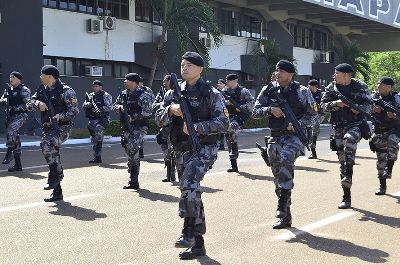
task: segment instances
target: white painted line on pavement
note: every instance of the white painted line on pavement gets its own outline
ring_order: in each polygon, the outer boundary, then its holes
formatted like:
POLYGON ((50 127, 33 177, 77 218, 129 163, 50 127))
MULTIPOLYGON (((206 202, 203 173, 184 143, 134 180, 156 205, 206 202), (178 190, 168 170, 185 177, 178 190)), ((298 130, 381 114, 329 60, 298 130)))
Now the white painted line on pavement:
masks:
MULTIPOLYGON (((24 209, 34 208, 39 206, 48 205, 49 203, 42 201, 44 202, 39 202, 31 203, 20 205, 13 206, 0 208, 0 213, 7 212, 24 209)), ((101 195, 99 194, 81 194, 79 195, 73 196, 65 198, 64 201, 68 201, 67 202, 75 200, 80 199, 97 196, 101 195)))
MULTIPOLYGON (((152 154, 144 155, 144 157, 154 156, 159 155, 163 155, 163 153, 156 153, 152 154)), ((125 156, 123 157, 117 157, 114 159, 125 159, 129 158, 125 156)))
POLYGON ((274 237, 277 239, 280 240, 288 240, 305 233, 330 224, 337 222, 353 215, 355 215, 355 212, 346 211, 327 218, 307 225, 303 227, 298 228, 298 231, 288 231, 280 235, 274 237))
MULTIPOLYGON (((23 170, 29 169, 33 169, 38 168, 48 167, 48 165, 40 165, 38 166, 24 167, 23 166, 23 170)), ((2 172, 6 172, 9 170, 7 169, 3 170, 0 170, 0 174, 2 172)), ((17 171, 16 173, 18 173, 17 171)))

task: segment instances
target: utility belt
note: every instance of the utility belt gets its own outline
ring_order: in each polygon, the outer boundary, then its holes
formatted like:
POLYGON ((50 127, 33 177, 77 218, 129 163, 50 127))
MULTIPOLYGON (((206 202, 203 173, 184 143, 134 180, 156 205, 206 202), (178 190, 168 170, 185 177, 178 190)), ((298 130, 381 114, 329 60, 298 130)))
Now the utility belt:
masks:
POLYGON ((387 133, 387 132, 396 130, 396 127, 374 127, 374 133, 377 134, 387 133))
POLYGON ((200 144, 205 145, 212 145, 217 143, 219 138, 219 134, 212 134, 208 135, 201 135, 199 136, 200 142, 200 144))
POLYGON ((294 132, 286 130, 272 130, 271 128, 271 136, 274 137, 278 137, 287 135, 291 135, 295 134, 294 132))
MULTIPOLYGON (((42 124, 42 130, 48 132, 46 131, 50 131, 52 129, 52 125, 51 122, 47 122, 42 124)), ((72 122, 70 121, 59 121, 57 122, 58 126, 64 126, 66 125, 71 126, 72 124, 72 122)))

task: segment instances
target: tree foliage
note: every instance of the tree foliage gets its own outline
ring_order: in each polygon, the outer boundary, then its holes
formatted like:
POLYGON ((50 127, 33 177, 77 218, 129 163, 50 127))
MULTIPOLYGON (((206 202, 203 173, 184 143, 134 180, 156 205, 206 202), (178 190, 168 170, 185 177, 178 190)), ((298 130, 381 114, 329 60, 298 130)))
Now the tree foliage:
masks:
POLYGON ((369 63, 371 70, 370 75, 370 79, 368 84, 371 89, 375 89, 379 81, 382 76, 388 76, 393 78, 395 82, 395 90, 400 91, 400 51, 394 52, 372 52, 368 53, 370 57, 369 63))

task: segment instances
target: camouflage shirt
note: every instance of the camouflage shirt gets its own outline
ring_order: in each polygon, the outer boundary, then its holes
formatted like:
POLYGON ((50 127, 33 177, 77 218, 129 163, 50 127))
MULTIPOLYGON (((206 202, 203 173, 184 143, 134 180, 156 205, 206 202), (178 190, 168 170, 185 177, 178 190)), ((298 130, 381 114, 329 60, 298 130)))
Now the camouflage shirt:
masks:
MULTIPOLYGON (((146 88, 143 93, 142 93, 137 101, 139 106, 140 106, 140 112, 131 113, 128 109, 128 114, 130 115, 133 120, 138 120, 146 118, 152 115, 152 104, 154 100, 154 94, 148 90, 146 88)), ((131 96, 132 93, 136 93, 134 92, 136 91, 132 90, 124 89, 117 98, 113 106, 113 110, 117 112, 119 112, 118 108, 123 105, 128 104, 129 106, 129 102, 126 102, 126 100, 127 96, 131 96)))
MULTIPOLYGON (((105 91, 104 92, 103 98, 104 104, 103 106, 98 106, 101 111, 105 113, 109 113, 112 109, 113 106, 112 97, 110 94, 105 91)), ((85 101, 83 104, 82 108, 86 109, 87 108, 91 108, 91 104, 90 103, 85 101)), ((95 96, 95 92, 91 92, 88 96, 93 98, 95 96)))
MULTIPOLYGON (((243 87, 241 87, 240 95, 239 95, 241 103, 242 101, 243 103, 244 104, 240 104, 241 108, 245 110, 249 113, 251 113, 254 106, 255 100, 249 90, 243 87)), ((236 89, 240 88, 239 87, 239 85, 237 88, 231 89, 227 87, 225 87, 222 91, 223 94, 230 96, 234 98, 235 97, 236 89)))
POLYGON ((18 104, 17 106, 10 107, 10 111, 17 112, 23 112, 27 111, 26 103, 30 100, 31 92, 31 90, 23 84, 20 84, 19 86, 11 90, 6 89, 3 94, 0 100, 0 104, 4 105, 7 104, 8 99, 10 96, 9 94, 8 96, 8 91, 14 95, 12 96, 17 96, 14 92, 15 89, 17 88, 21 88, 21 90, 22 104, 18 104))

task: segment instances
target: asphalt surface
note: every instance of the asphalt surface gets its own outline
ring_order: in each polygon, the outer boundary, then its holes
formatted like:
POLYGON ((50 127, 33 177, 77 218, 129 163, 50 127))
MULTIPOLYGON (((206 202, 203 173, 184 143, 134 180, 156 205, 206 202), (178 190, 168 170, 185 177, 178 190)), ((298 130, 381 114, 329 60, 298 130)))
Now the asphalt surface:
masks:
POLYGON ((247 133, 240 136, 239 173, 225 173, 229 163, 227 151, 221 151, 217 161, 202 183, 207 226, 205 237, 207 256, 191 261, 180 261, 177 254, 182 250, 174 248, 173 242, 180 234, 182 221, 177 215, 179 192, 175 184, 161 182, 165 174, 163 166, 161 151, 155 142, 145 142, 145 159, 141 164, 140 191, 122 190, 128 179, 125 153, 119 144, 106 144, 103 153, 103 164, 93 167, 87 163, 91 158, 91 147, 87 145, 64 146, 61 151, 65 172, 63 186, 65 202, 44 203, 42 199, 51 193, 41 188, 45 185, 48 169, 38 146, 23 148, 23 172, 11 174, 6 169, 11 165, 0 165, 0 258, 0 264, 368 264, 375 263, 400 264, 400 197, 399 166, 395 164, 393 178, 388 181, 387 196, 374 196, 378 183, 375 165, 375 156, 369 149, 366 141, 360 142, 357 154, 352 193, 352 210, 337 210, 342 195, 339 177, 339 167, 335 153, 329 150, 329 128, 324 128, 317 147, 319 159, 314 161, 301 156, 296 162, 295 183, 292 208, 293 228, 274 231, 271 226, 275 221, 276 200, 271 170, 264 164, 254 143, 263 141, 263 133, 247 133))

